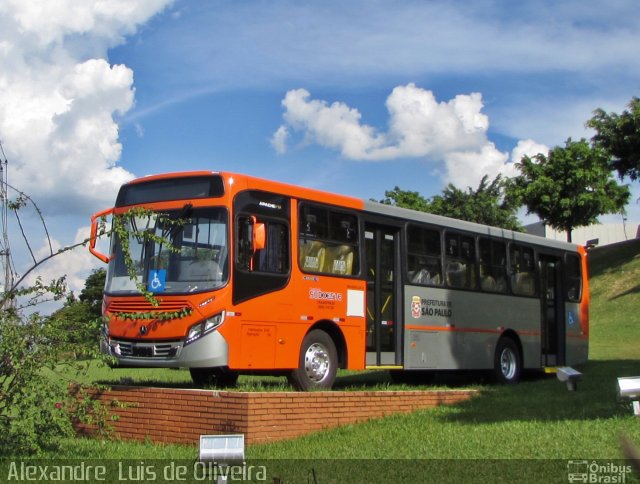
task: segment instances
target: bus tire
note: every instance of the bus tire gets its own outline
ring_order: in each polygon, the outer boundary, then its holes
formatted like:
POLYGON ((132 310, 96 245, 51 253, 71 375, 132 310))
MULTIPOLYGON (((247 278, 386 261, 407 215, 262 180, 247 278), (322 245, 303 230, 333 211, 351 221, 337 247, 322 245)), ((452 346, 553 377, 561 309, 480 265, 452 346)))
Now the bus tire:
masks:
POLYGON ((315 329, 309 332, 303 340, 301 347, 299 359, 299 366, 288 375, 289 382, 298 390, 305 391, 316 389, 330 389, 333 385, 337 372, 338 360, 336 347, 332 339, 325 331, 315 329))
POLYGON ((189 369, 191 377, 194 383, 199 386, 214 386, 220 388, 235 386, 239 376, 237 372, 231 370, 227 367, 213 367, 211 368, 191 368, 189 369))
POLYGON ((501 337, 498 342, 495 350, 494 367, 494 376, 498 383, 505 384, 516 384, 520 379, 522 371, 522 359, 518 345, 511 337, 501 337))

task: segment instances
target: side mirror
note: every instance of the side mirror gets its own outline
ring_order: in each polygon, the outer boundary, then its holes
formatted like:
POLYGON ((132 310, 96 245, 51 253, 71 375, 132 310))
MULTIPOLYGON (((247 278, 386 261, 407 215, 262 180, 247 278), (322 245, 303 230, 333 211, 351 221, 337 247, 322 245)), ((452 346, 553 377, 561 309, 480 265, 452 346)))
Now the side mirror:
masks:
POLYGON ((110 261, 110 257, 100 252, 95 248, 97 239, 101 234, 98 234, 98 219, 104 217, 113 213, 113 208, 104 210, 95 214, 91 218, 91 229, 89 243, 89 249, 90 253, 105 263, 107 263, 110 261))
POLYGON ((252 216, 251 219, 253 228, 252 235, 252 250, 254 254, 259 250, 263 250, 266 246, 266 228, 264 223, 257 222, 256 216, 252 216))

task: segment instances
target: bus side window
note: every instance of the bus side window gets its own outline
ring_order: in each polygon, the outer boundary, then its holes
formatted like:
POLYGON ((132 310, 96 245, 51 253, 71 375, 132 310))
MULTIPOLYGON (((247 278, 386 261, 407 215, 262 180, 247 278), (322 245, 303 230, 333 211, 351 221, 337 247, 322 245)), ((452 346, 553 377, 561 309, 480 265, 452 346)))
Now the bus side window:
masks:
POLYGON ((535 296, 537 293, 535 278, 534 253, 532 248, 523 246, 516 244, 511 244, 510 249, 511 287, 514 294, 524 296, 535 296))
POLYGON ((445 234, 446 264, 446 275, 447 285, 454 288, 477 289, 475 264, 476 260, 475 251, 475 241, 474 237, 448 232, 445 234))
POLYGON ((272 221, 264 221, 265 225, 266 244, 263 249, 253 252, 253 242, 251 217, 242 216, 238 218, 238 227, 236 263, 239 269, 264 273, 285 274, 289 272, 289 266, 288 227, 283 223, 272 221))
POLYGON ((481 289, 485 291, 503 293, 507 291, 506 262, 506 244, 501 241, 493 240, 486 238, 480 238, 479 243, 480 279, 481 289))
POLYGON ((413 284, 438 286, 442 285, 442 273, 440 232, 436 230, 432 230, 412 225, 408 225, 407 234, 408 248, 407 259, 408 281, 413 284))
POLYGON ((299 215, 300 225, 298 243, 299 253, 298 260, 301 270, 305 272, 350 276, 359 274, 359 251, 358 220, 356 215, 336 211, 320 206, 305 203, 301 205, 299 215))
POLYGON ((289 272, 289 263, 288 230, 286 224, 275 222, 268 222, 266 225, 266 245, 264 249, 256 251, 254 266, 255 271, 280 274, 285 274, 289 272))
POLYGON ((244 216, 238 218, 237 227, 237 241, 235 262, 238 268, 247 271, 251 271, 251 264, 253 255, 252 250, 252 229, 250 221, 250 217, 244 216))
POLYGON ((329 238, 332 242, 332 246, 329 250, 327 260, 329 264, 325 266, 325 272, 338 275, 352 275, 360 271, 357 269, 358 253, 358 223, 356 215, 336 212, 330 212, 329 238))
POLYGON ((582 291, 581 263, 580 257, 576 254, 567 254, 565 263, 566 271, 566 289, 567 287, 566 297, 567 301, 573 302, 577 302, 581 301, 582 291))

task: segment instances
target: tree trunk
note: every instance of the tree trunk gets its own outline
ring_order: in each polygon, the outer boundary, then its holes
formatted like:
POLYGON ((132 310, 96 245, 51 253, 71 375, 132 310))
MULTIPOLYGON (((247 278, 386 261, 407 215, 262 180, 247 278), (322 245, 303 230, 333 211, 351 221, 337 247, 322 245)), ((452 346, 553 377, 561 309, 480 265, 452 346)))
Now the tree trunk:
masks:
POLYGON ((569 227, 567 230, 567 242, 571 243, 572 241, 572 227, 569 227))

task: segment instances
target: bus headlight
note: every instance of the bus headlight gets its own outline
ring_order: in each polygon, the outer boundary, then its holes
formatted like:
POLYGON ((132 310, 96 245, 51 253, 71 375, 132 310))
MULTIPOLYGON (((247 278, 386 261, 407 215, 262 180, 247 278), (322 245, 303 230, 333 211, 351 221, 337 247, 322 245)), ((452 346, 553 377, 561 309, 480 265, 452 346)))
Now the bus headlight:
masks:
POLYGON ((191 327, 188 332, 187 337, 185 341, 185 346, 195 341, 218 328, 224 321, 225 317, 225 312, 223 311, 214 316, 196 324, 191 327))

